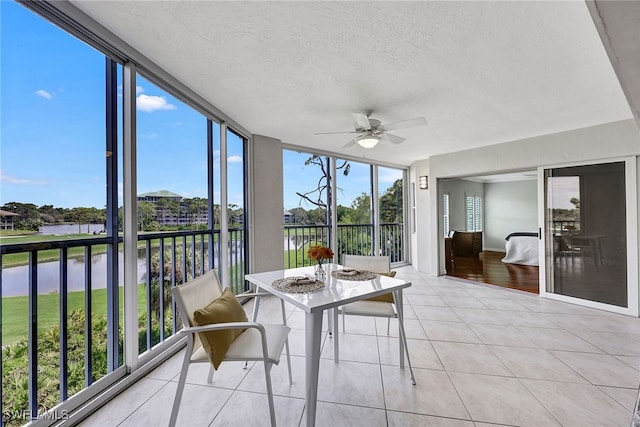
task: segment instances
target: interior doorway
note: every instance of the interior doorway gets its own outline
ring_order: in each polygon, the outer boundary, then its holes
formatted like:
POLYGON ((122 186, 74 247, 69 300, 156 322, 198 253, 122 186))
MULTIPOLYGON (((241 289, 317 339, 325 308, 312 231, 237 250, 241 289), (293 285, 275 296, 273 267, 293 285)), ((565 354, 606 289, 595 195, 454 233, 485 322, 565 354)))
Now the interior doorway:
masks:
POLYGON ((538 207, 537 170, 529 170, 501 174, 441 179, 438 186, 442 213, 440 220, 445 249, 445 264, 447 274, 453 277, 536 293, 540 290, 539 273, 538 207))

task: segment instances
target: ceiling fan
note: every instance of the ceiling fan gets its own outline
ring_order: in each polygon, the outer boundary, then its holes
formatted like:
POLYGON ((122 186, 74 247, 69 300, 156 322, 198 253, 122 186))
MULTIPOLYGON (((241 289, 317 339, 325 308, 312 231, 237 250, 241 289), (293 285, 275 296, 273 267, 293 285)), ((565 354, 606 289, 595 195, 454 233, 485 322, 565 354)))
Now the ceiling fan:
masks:
POLYGON ((314 133, 314 135, 343 134, 359 134, 342 148, 347 148, 357 144, 365 148, 373 148, 381 141, 399 144, 407 139, 386 132, 387 131, 423 125, 427 124, 426 118, 422 117, 406 120, 386 124, 382 124, 380 120, 369 118, 370 112, 364 113, 351 113, 355 120, 353 131, 333 132, 326 132, 314 133))

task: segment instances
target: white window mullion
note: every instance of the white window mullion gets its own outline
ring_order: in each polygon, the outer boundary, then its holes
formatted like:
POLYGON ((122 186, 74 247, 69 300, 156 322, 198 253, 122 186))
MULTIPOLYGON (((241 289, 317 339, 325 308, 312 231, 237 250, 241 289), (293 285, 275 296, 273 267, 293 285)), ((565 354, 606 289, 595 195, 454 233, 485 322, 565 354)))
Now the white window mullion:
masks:
POLYGON ((220 186, 221 192, 220 239, 220 263, 218 275, 223 287, 229 286, 229 236, 228 227, 229 223, 228 218, 228 170, 227 159, 228 155, 227 148, 227 124, 223 121, 220 125, 220 186))

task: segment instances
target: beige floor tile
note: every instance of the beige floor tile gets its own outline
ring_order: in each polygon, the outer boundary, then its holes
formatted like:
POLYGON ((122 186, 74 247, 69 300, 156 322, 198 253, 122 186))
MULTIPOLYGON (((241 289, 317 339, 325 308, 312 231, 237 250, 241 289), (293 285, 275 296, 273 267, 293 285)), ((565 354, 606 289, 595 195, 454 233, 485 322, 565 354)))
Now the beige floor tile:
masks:
POLYGON ((387 410, 462 419, 470 419, 467 411, 446 372, 442 371, 425 369, 414 369, 416 385, 412 385, 409 379, 409 373, 406 368, 403 372, 392 366, 382 366, 383 378, 385 390, 384 396, 387 410))
POLYGON ((598 390, 599 389, 623 406, 626 409, 631 412, 634 412, 638 396, 638 390, 634 389, 600 386, 598 386, 598 390))
POLYGON ((466 372, 506 376, 514 376, 497 357, 490 351, 489 347, 483 344, 460 343, 444 342, 431 342, 445 369, 449 372, 466 372))
MULTIPOLYGON (((271 427, 267 394, 253 393, 241 391, 235 391, 228 402, 209 426, 214 427, 230 427, 234 426, 271 427)), ((274 396, 274 402, 276 417, 276 424, 282 426, 298 426, 304 409, 304 400, 300 399, 278 396, 274 396)))
MULTIPOLYGON (((343 405, 334 403, 318 402, 316 416, 316 427, 356 426, 377 427, 387 427, 387 422, 386 415, 384 410, 359 406, 343 405)), ((305 412, 301 425, 304 427, 306 414, 305 412)))
POLYGON ((607 386, 631 388, 637 389, 640 384, 640 372, 630 367, 621 361, 609 355, 586 353, 555 351, 551 351, 554 355, 593 384, 607 386))
POLYGON ((416 316, 419 320, 430 320, 453 321, 461 322, 463 321, 459 315, 452 309, 448 307, 426 306, 412 306, 416 316))
POLYGON ((470 328, 474 331, 485 344, 494 345, 501 345, 523 347, 530 347, 535 348, 539 346, 536 343, 525 335, 517 328, 513 326, 505 325, 473 324, 469 324, 470 328))
POLYGON ((388 427, 474 427, 474 423, 471 421, 440 417, 431 416, 400 412, 387 411, 388 427))
MULTIPOLYGON (((492 310, 489 309, 467 308, 454 307, 453 310, 465 323, 470 324, 504 325, 505 321, 492 310)), ((442 321, 446 319, 438 319, 442 321)))
POLYGON ((597 426, 601 427, 628 426, 631 421, 631 413, 596 387, 591 385, 532 380, 523 380, 524 384, 535 396, 554 416, 564 426, 597 426))
POLYGON ((465 342, 468 343, 482 343, 478 336, 464 323, 460 322, 450 322, 430 320, 422 320, 421 323, 429 339, 433 341, 465 342))
MULTIPOLYGON (((184 390, 177 419, 176 426, 208 426, 217 414, 223 407, 233 392, 230 390, 196 385, 186 384, 184 390)), ((120 426, 124 427, 153 426, 161 426, 166 424, 170 417, 177 387, 177 383, 170 382, 156 394, 127 418, 120 426)))
MULTIPOLYGON (((444 369, 440 361, 431 344, 428 340, 415 340, 409 339, 407 341, 409 348, 409 354, 413 368, 438 369, 444 369)), ((380 356, 380 363, 387 365, 399 366, 400 355, 399 352, 399 338, 378 337, 378 341, 380 356)), ((409 368, 405 358, 405 369, 409 368)))
POLYGON ((383 388, 380 370, 380 365, 345 361, 338 363, 328 359, 321 359, 318 392, 318 400, 333 403, 363 406, 374 408, 384 408, 383 388))
POLYGON ((520 378, 543 379, 567 382, 582 383, 587 383, 589 382, 579 375, 547 350, 527 348, 499 346, 490 346, 491 350, 515 376, 520 378))
POLYGON ((132 414, 136 410, 140 407, 163 387, 167 385, 167 381, 143 378, 124 391, 104 406, 99 409, 80 424, 84 427, 111 427, 119 424, 132 414))
POLYGON ((584 352, 595 353, 603 353, 600 349, 590 344, 574 334, 568 331, 560 329, 538 328, 528 328, 520 327, 519 329, 522 334, 530 338, 541 348, 549 350, 558 350, 584 352))
MULTIPOLYGON (((378 345, 377 336, 345 333, 340 332, 338 336, 339 338, 339 361, 352 361, 379 364, 378 345)), ((321 358, 334 360, 334 338, 326 339, 326 345, 322 348, 321 358)))
MULTIPOLYGON (((272 366, 270 374, 272 383, 273 394, 278 395, 291 397, 304 398, 305 394, 305 358, 298 356, 291 356, 292 377, 293 383, 289 385, 288 368, 287 370, 286 358, 282 358, 279 365, 272 366)), ((262 362, 256 362, 252 368, 237 388, 238 390, 261 393, 266 393, 266 380, 264 372, 264 366, 262 362)))
POLYGON ((450 372, 450 377, 456 389, 460 395, 473 420, 482 422, 520 426, 530 426, 534 427, 545 426, 560 426, 556 420, 534 397, 523 385, 518 379, 514 378, 454 372, 450 372))

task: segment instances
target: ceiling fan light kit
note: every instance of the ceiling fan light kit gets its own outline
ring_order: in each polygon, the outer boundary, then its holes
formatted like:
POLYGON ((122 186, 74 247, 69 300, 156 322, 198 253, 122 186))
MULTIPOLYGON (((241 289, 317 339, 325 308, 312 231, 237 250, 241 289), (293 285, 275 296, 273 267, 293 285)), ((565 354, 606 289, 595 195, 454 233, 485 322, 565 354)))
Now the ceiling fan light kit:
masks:
POLYGON ((364 135, 357 138, 357 143, 361 146, 365 148, 372 148, 376 146, 380 140, 380 137, 372 135, 364 135))
POLYGON ((353 131, 331 132, 324 132, 316 133, 313 135, 347 134, 360 134, 347 143, 343 148, 347 148, 357 144, 364 148, 373 148, 382 140, 389 143, 395 144, 399 144, 407 139, 388 133, 389 130, 399 129, 416 126, 426 125, 426 119, 423 117, 386 124, 384 124, 379 120, 369 117, 370 112, 365 113, 351 113, 355 120, 353 131))

